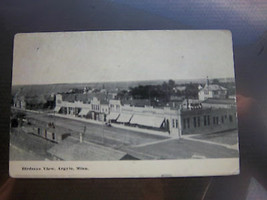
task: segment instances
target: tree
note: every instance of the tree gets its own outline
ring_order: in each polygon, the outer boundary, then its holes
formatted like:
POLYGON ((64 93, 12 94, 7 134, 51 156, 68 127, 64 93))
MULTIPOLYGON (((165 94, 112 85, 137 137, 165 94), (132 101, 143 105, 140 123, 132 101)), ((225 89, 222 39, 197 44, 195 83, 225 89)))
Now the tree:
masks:
POLYGON ((186 85, 185 94, 187 98, 191 98, 189 97, 196 98, 198 95, 198 86, 197 84, 189 83, 191 84, 186 85))
POLYGON ((175 81, 171 79, 168 81, 168 85, 171 90, 174 86, 175 88, 175 81))
POLYGON ((129 95, 128 91, 124 90, 120 91, 117 95, 117 98, 120 99, 126 99, 130 96, 129 95))
POLYGON ((220 84, 219 80, 217 79, 213 79, 212 84, 220 84))

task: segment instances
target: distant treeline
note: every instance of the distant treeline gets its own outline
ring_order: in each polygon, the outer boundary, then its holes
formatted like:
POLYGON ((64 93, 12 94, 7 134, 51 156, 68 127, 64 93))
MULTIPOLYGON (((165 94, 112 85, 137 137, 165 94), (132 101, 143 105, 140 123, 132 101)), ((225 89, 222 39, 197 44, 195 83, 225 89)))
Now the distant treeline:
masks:
POLYGON ((183 96, 187 98, 197 98, 198 96, 198 85, 200 84, 195 83, 191 83, 183 85, 186 88, 183 90, 175 89, 176 85, 175 81, 171 80, 167 81, 169 82, 164 82, 160 85, 140 85, 136 87, 131 87, 128 91, 124 90, 119 92, 117 96, 120 99, 127 99, 131 98, 136 99, 148 99, 152 102, 169 102, 171 96, 183 96))

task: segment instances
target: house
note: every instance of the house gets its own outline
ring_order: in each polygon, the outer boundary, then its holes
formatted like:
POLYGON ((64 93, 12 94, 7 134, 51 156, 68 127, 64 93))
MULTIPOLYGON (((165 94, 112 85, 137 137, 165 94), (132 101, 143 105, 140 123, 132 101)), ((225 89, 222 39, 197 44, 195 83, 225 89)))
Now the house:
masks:
POLYGON ((17 108, 24 109, 26 109, 26 102, 24 96, 15 96, 13 99, 13 106, 17 108))
POLYGON ((218 98, 223 99, 227 98, 227 89, 219 85, 215 84, 210 84, 208 78, 206 84, 204 87, 199 90, 198 95, 198 99, 203 101, 209 98, 218 98))

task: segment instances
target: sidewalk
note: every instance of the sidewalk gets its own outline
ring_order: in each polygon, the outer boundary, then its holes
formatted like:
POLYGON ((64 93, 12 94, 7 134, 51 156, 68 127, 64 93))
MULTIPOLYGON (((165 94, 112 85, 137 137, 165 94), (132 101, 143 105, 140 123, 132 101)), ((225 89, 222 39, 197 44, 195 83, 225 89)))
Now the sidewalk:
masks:
POLYGON ((219 145, 217 146, 222 146, 229 149, 238 150, 239 148, 238 149, 238 144, 232 145, 225 144, 216 142, 210 141, 199 139, 193 138, 190 136, 182 136, 182 139, 189 140, 193 141, 200 142, 208 144, 219 145))

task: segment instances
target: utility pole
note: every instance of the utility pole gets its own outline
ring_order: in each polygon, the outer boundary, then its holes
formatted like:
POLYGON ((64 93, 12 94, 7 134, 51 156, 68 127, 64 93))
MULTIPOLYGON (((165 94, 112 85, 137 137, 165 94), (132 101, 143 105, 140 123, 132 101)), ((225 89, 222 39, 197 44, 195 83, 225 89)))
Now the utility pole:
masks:
POLYGON ((80 143, 84 142, 83 141, 83 138, 85 134, 86 130, 86 126, 84 126, 83 132, 80 132, 80 143))
POLYGON ((104 127, 102 127, 102 142, 104 145, 104 127))

